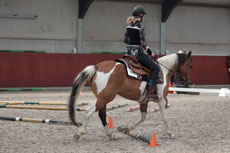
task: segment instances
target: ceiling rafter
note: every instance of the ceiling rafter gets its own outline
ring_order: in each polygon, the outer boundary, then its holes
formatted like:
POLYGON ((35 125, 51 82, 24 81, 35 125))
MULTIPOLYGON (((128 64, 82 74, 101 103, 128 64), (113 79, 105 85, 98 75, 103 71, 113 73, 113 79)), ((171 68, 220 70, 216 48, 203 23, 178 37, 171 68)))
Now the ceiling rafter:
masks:
POLYGON ((162 7, 162 22, 166 22, 174 8, 182 2, 182 0, 164 0, 162 4, 161 3, 162 7))
MULTIPOLYGON (((119 1, 134 2, 151 3, 156 3, 161 5, 162 9, 162 22, 166 22, 175 7, 179 5, 197 6, 210 7, 211 7, 230 8, 230 5, 228 4, 217 4, 207 3, 183 2, 183 0, 109 0, 112 1, 119 1)), ((79 0, 79 18, 82 19, 83 19, 87 11, 91 4, 94 0, 79 0)), ((107 0, 104 0, 105 1, 107 0)))
POLYGON ((89 7, 94 0, 79 0, 79 18, 82 19, 83 19, 89 7))
MULTIPOLYGON (((145 2, 150 2, 157 3, 162 5, 162 22, 166 22, 172 11, 181 1, 182 3, 182 0, 145 0, 145 2)), ((94 0, 79 0, 79 18, 82 19, 83 19, 87 11, 91 4, 94 0)), ((135 0, 125 0, 127 1, 134 2, 135 0)), ((120 0, 116 0, 118 1, 120 0)), ((122 0, 124 1, 126 1, 124 0, 122 0)), ((136 1, 137 3, 137 0, 136 1)))

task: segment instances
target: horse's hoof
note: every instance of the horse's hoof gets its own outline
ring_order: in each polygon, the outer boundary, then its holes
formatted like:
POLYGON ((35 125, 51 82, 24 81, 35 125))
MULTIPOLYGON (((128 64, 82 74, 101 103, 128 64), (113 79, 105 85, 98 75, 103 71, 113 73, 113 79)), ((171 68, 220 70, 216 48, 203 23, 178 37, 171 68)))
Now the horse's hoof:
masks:
POLYGON ((168 134, 172 140, 173 139, 175 138, 175 135, 171 133, 168 133, 168 134))
POLYGON ((122 125, 117 128, 118 130, 119 131, 126 134, 127 133, 130 131, 129 128, 122 125))
POLYGON ((123 129, 124 134, 125 133, 127 133, 131 130, 127 127, 123 129))
POLYGON ((109 138, 109 140, 117 140, 117 136, 115 135, 110 135, 109 138))
POLYGON ((73 138, 76 142, 80 139, 81 136, 77 134, 75 134, 73 138))
POLYGON ((81 127, 82 125, 82 123, 81 122, 77 122, 75 123, 79 126, 77 127, 81 127))

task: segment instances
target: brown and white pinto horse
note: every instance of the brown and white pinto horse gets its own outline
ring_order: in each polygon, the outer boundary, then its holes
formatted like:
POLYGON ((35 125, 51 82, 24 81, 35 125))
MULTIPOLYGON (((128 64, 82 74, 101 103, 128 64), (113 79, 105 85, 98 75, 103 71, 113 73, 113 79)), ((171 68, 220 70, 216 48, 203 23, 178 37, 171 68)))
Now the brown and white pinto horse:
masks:
MULTIPOLYGON (((148 104, 147 97, 147 92, 146 88, 147 82, 134 79, 127 76, 126 71, 124 65, 115 61, 109 60, 100 63, 95 66, 94 65, 88 66, 81 72, 77 76, 74 82, 69 102, 68 110, 70 119, 75 126, 79 127, 79 131, 75 134, 74 139, 77 140, 83 135, 85 134, 88 121, 94 112, 99 111, 98 114, 101 120, 105 130, 106 135, 111 139, 115 139, 115 137, 107 126, 106 115, 106 105, 114 99, 117 94, 125 98, 136 101, 140 103, 140 107, 141 117, 137 122, 130 126, 126 127, 128 131, 132 130, 145 120, 147 109, 148 104), (76 99, 79 95, 80 90, 84 86, 87 81, 97 99, 86 109, 86 113, 81 123, 75 119, 75 103, 76 99)), ((172 54, 162 57, 157 60, 160 65, 163 72, 163 76, 164 84, 158 84, 158 95, 163 98, 158 102, 161 114, 165 127, 166 132, 170 137, 174 137, 169 128, 168 121, 166 117, 165 111, 165 107, 168 101, 167 98, 169 83, 169 81, 174 72, 178 72, 179 76, 189 79, 190 72, 191 68, 191 51, 187 54, 172 54)))

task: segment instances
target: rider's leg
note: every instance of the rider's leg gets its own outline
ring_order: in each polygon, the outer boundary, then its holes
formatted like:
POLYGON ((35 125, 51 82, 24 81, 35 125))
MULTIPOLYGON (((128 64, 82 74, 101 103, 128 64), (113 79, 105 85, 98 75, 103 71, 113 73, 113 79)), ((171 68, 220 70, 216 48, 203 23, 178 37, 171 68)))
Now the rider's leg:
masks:
POLYGON ((160 70, 158 66, 157 66, 155 62, 153 62, 151 72, 150 78, 148 84, 148 85, 152 86, 157 87, 157 83, 158 77, 160 70))
POLYGON ((159 70, 158 72, 159 68, 157 66, 157 69, 153 70, 151 73, 150 78, 148 82, 148 97, 149 101, 159 102, 160 100, 159 96, 157 94, 157 82, 158 76, 159 70))
POLYGON ((151 71, 150 77, 148 83, 148 95, 149 101, 153 101, 158 102, 160 101, 160 99, 157 94, 157 85, 158 75, 160 71, 160 70, 156 63, 146 54, 138 54, 137 59, 142 65, 150 69, 151 71))

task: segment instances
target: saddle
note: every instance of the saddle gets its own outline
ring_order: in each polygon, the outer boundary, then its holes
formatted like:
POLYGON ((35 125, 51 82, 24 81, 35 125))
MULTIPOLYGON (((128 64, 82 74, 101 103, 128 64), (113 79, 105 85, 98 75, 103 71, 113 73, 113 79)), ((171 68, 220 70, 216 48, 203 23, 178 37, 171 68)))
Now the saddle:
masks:
POLYGON ((147 75, 148 79, 150 76, 150 74, 151 70, 144 66, 139 63, 137 59, 133 56, 128 54, 124 54, 123 57, 123 58, 128 64, 131 70, 136 73, 142 75, 147 75))
MULTIPOLYGON (((130 76, 140 80, 143 80, 148 81, 150 76, 151 70, 144 66, 139 63, 137 59, 133 56, 128 54, 124 54, 122 58, 122 59, 118 60, 124 61, 121 63, 125 63, 127 71, 128 76, 130 76), (130 71, 131 70, 134 74, 131 74, 130 71), (137 75, 134 75, 135 74, 137 75)), ((156 83, 161 84, 163 83, 163 74, 161 69, 159 65, 156 63, 160 69, 160 72, 158 76, 158 82, 156 83)))

